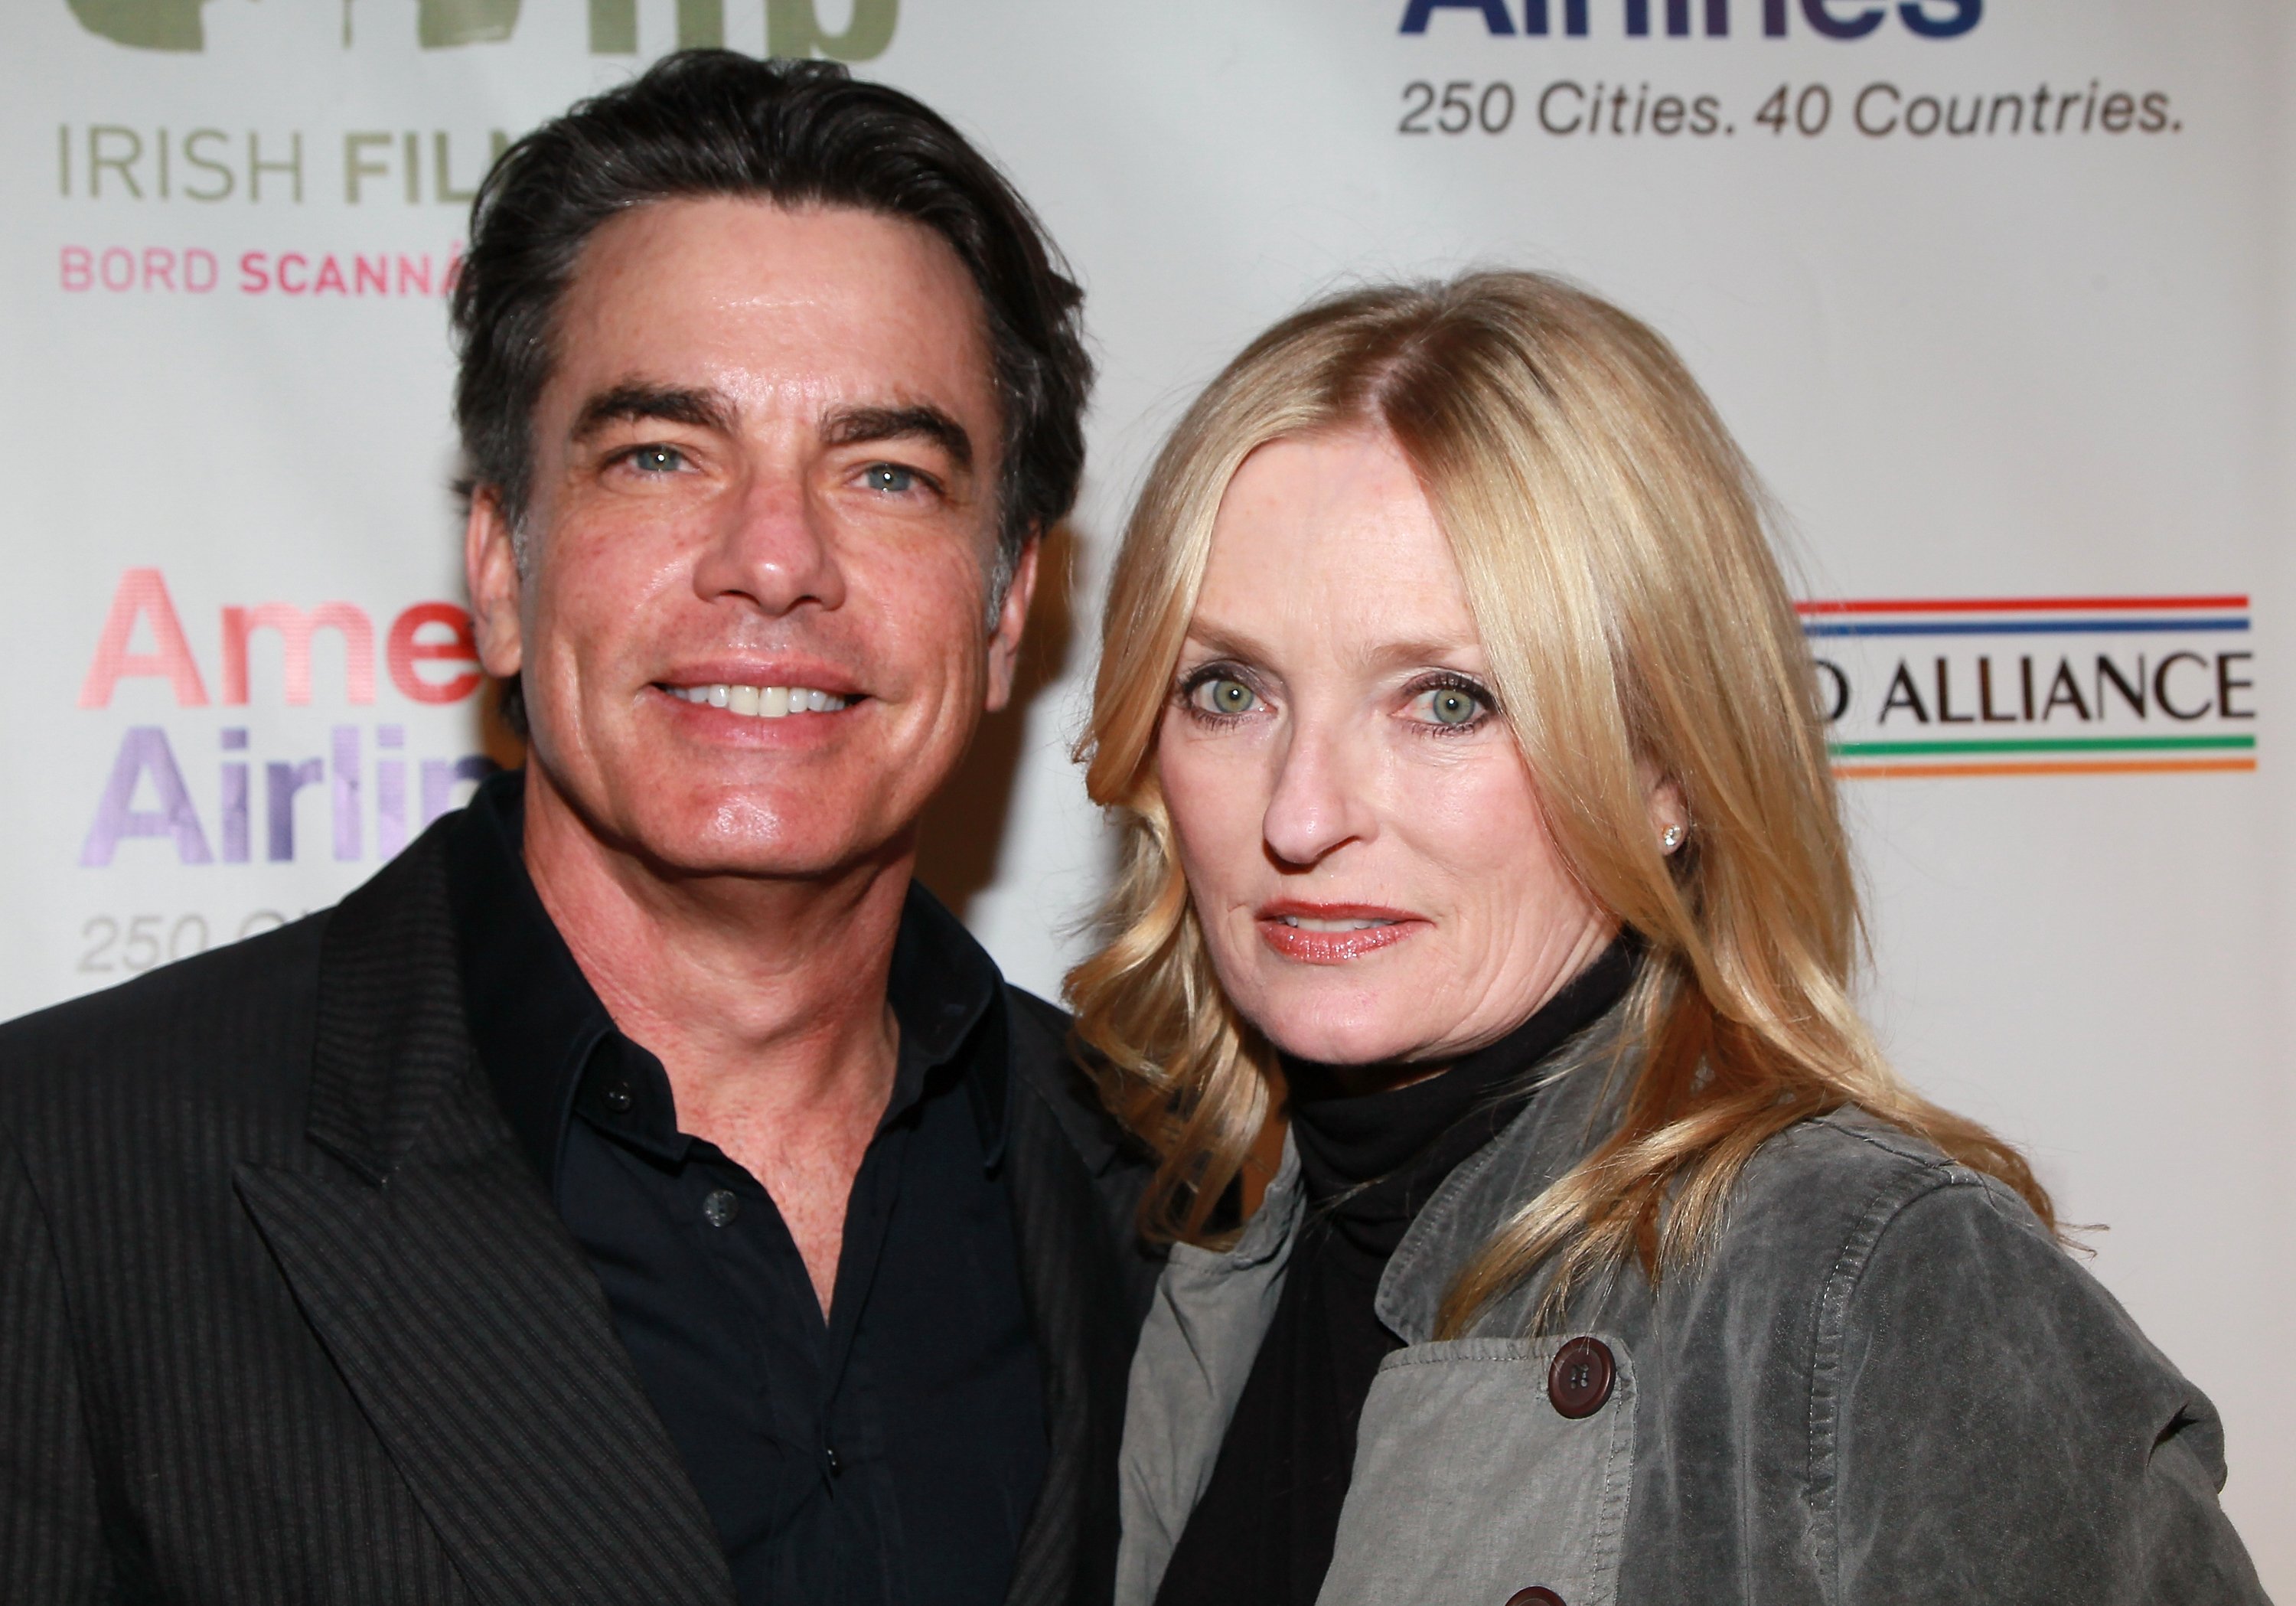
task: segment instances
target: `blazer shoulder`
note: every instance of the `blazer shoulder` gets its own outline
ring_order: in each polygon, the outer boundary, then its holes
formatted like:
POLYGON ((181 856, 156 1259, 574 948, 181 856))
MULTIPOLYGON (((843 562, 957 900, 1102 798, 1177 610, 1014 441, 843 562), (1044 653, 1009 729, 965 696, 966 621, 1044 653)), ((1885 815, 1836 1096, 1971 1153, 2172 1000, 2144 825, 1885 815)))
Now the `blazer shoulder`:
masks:
POLYGON ((39 1077, 43 1067, 70 1066, 78 1073, 100 1063, 189 1068, 226 1056, 259 1050, 283 1037, 308 1038, 308 1027, 297 1034, 291 1024, 308 1014, 316 986, 322 943, 333 910, 323 910, 279 928, 166 965, 137 978, 0 1024, 0 1086, 39 1077))
POLYGON ((165 966, 133 981, 0 1025, 0 1122, 30 1151, 90 1125, 115 1132, 124 1141, 155 1114, 235 1110, 264 1125, 299 1125, 306 1106, 315 1033, 321 950, 332 911, 323 911, 278 929, 165 966))
POLYGON ((1013 1073, 1021 1088, 1047 1105, 1087 1170, 1095 1177, 1148 1165, 1146 1152, 1111 1115, 1101 1099, 1068 1012, 1041 997, 1008 983, 1004 984, 1013 1073))

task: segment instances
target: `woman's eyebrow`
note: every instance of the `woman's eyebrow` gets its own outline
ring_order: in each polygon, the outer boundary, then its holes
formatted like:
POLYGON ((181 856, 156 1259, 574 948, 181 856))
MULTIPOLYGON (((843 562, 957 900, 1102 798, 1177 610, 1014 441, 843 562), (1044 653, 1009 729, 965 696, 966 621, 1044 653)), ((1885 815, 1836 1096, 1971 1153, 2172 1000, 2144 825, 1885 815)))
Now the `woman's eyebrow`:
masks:
POLYGON ((1210 622, 1199 619, 1191 622, 1185 638, 1186 643, 1199 648, 1210 656, 1257 661, 1265 655, 1265 647, 1247 633, 1214 621, 1210 622))
POLYGON ((1480 644, 1471 638, 1426 637, 1376 643, 1360 655, 1362 660, 1374 669, 1387 670, 1440 664, 1476 651, 1480 644))

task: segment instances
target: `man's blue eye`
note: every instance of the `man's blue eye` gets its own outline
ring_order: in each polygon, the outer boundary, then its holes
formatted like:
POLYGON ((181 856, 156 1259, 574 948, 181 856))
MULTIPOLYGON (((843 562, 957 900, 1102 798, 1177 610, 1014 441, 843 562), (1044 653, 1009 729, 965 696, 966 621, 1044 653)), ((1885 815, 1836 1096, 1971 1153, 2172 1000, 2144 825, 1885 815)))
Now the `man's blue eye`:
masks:
POLYGON ((865 482, 869 489, 889 494, 903 494, 914 488, 917 477, 914 470, 890 464, 877 464, 870 466, 865 474, 865 482))
POLYGON ((639 448, 631 456, 632 465, 643 474, 670 474, 683 466, 685 462, 682 453, 669 447, 655 445, 639 448))

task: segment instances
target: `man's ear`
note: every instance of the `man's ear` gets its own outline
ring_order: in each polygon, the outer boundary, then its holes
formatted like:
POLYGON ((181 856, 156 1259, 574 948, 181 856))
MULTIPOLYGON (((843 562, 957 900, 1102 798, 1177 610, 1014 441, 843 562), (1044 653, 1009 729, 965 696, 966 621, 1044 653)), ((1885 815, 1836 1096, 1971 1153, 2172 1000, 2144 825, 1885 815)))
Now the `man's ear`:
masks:
POLYGON ((996 624, 988 645, 988 683, 984 708, 991 713, 1008 704, 1013 693, 1019 655, 1038 572, 1041 537, 1032 535, 1027 539, 1017 556, 996 624))
POLYGON ((495 488, 480 486, 472 495, 465 534, 465 570, 478 649, 483 667, 496 679, 507 679, 518 674, 523 663, 521 622, 521 575, 513 536, 495 488))

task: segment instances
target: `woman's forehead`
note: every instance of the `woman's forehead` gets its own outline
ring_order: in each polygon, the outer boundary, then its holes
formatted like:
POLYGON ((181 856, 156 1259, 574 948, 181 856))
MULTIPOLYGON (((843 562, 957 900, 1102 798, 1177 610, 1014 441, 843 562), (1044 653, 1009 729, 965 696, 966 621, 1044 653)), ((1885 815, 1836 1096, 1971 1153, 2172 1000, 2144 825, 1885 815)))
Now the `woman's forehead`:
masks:
POLYGON ((1277 441, 1256 450, 1238 470, 1219 508, 1190 631, 1195 638, 1253 636, 1280 626, 1303 626, 1402 653, 1458 643, 1475 635, 1464 583, 1451 548, 1407 460, 1385 432, 1357 429, 1277 441))

